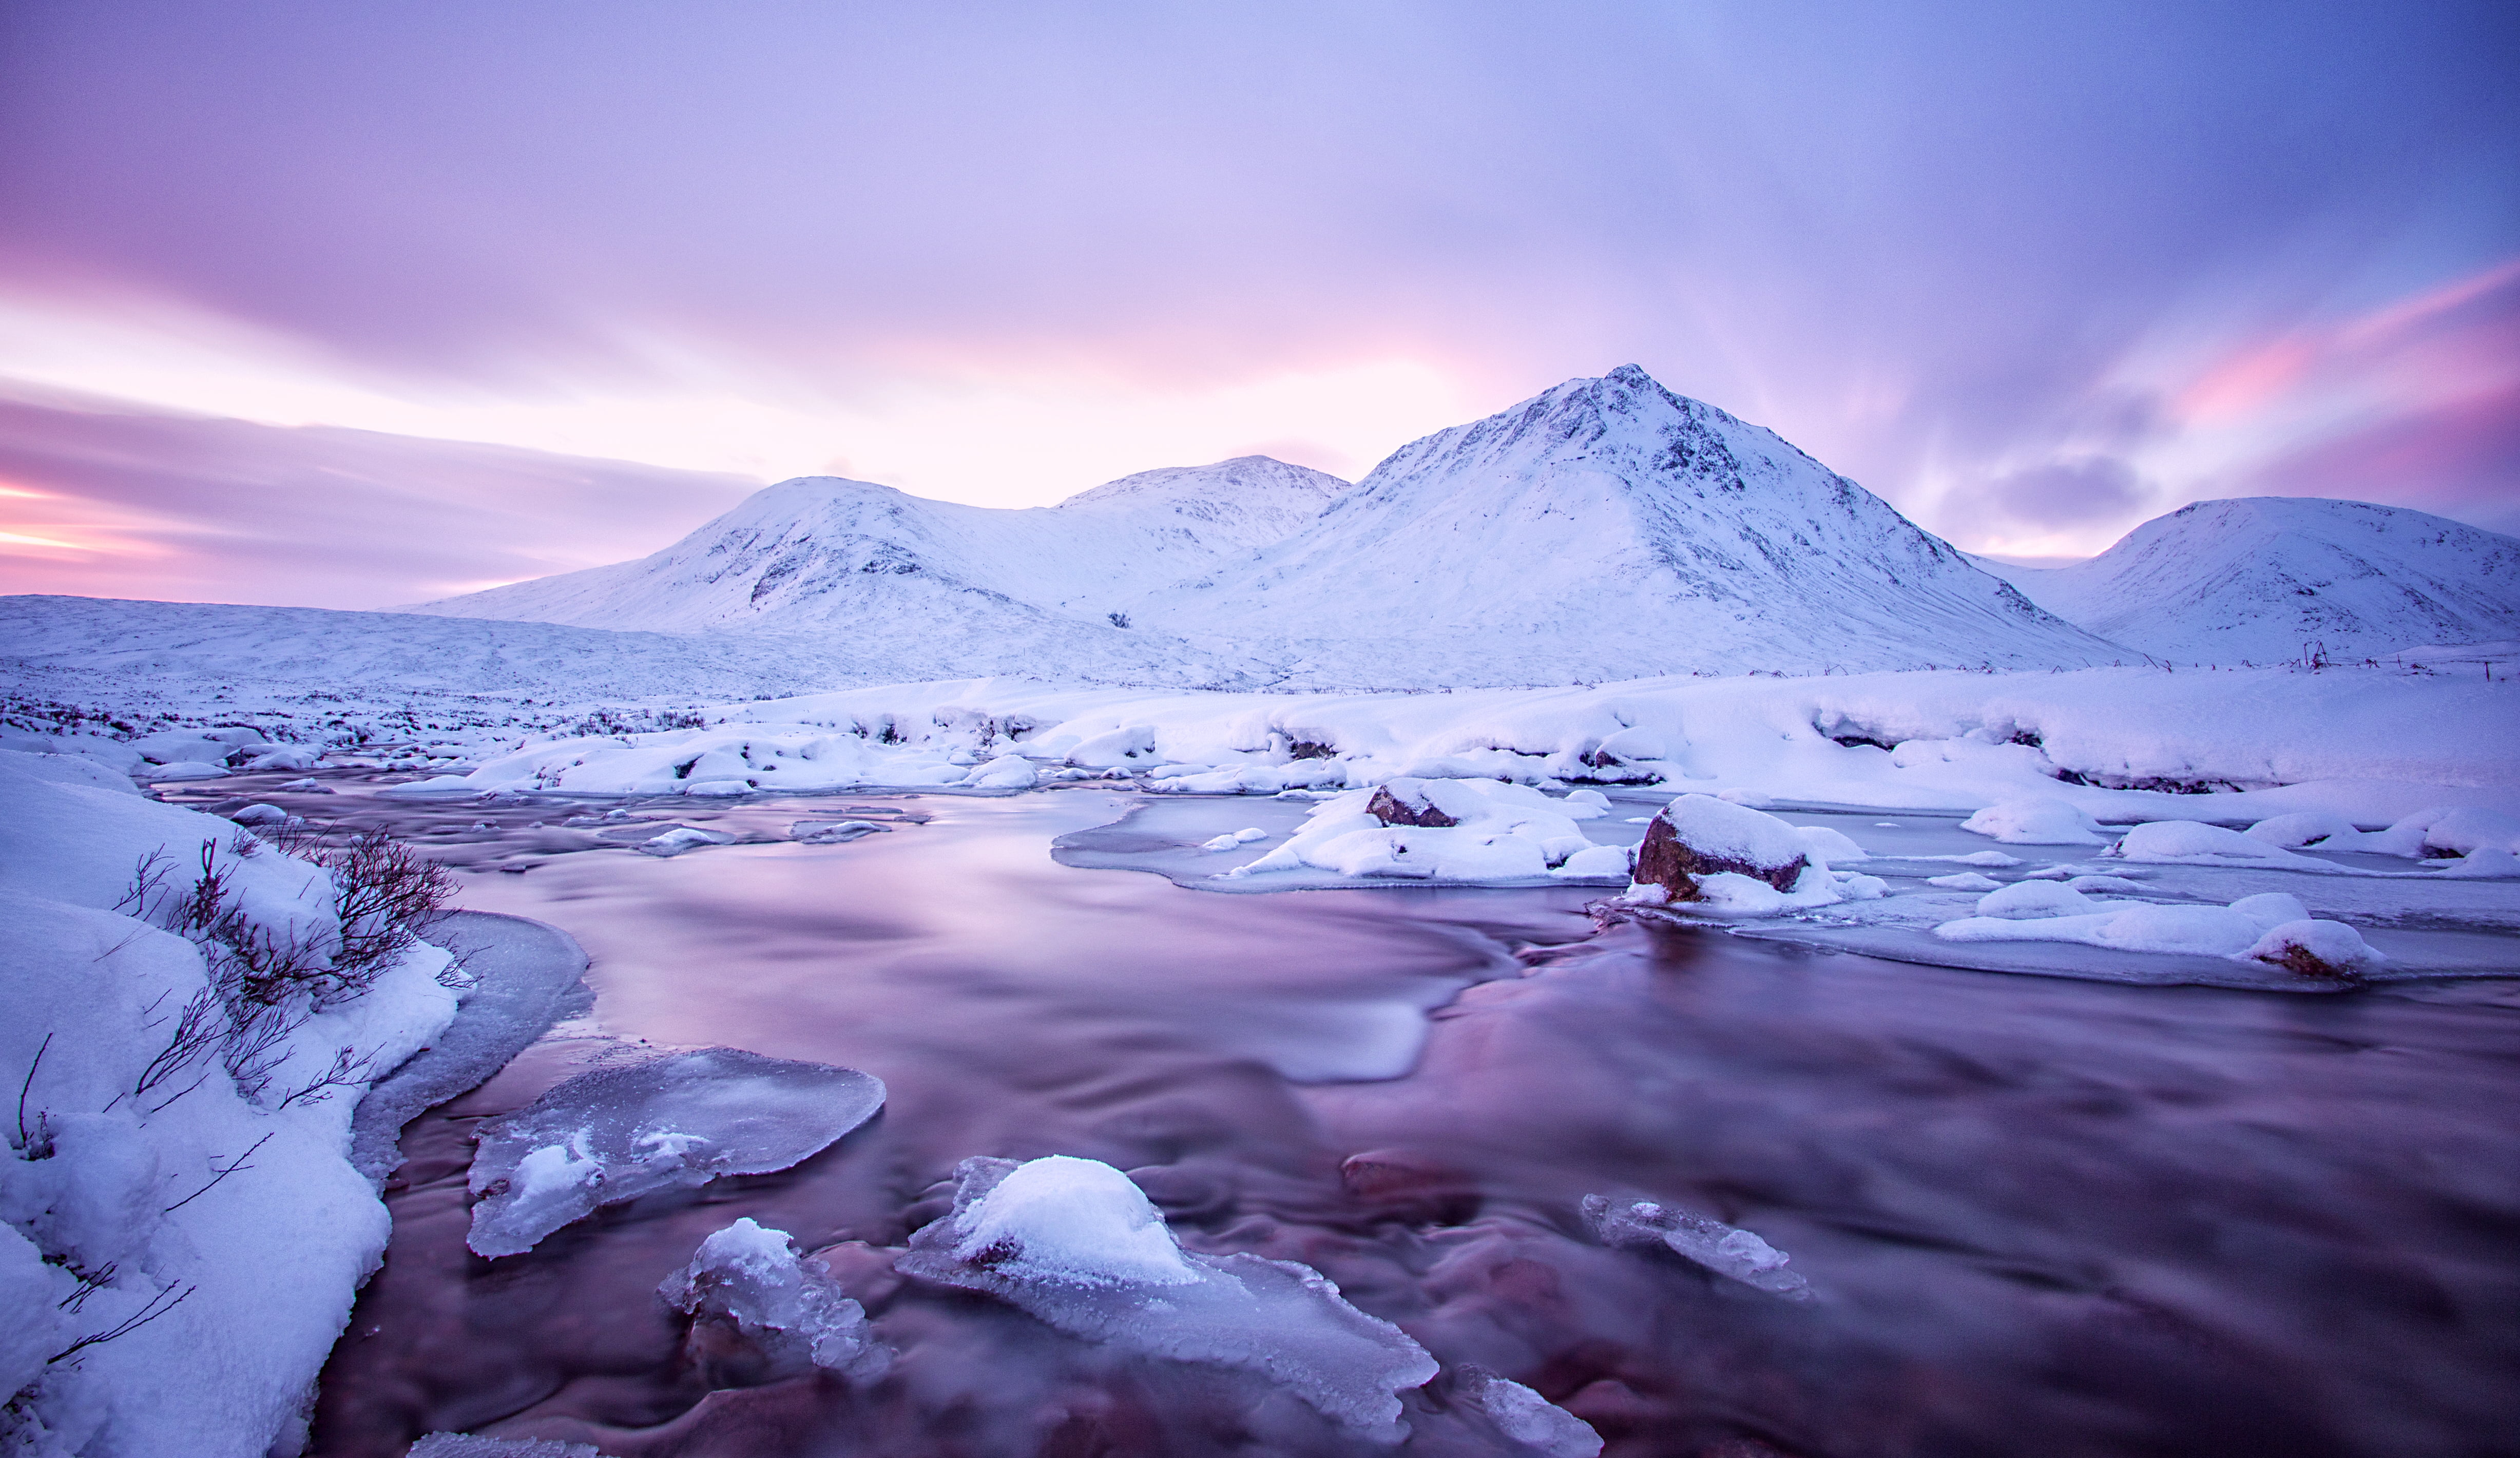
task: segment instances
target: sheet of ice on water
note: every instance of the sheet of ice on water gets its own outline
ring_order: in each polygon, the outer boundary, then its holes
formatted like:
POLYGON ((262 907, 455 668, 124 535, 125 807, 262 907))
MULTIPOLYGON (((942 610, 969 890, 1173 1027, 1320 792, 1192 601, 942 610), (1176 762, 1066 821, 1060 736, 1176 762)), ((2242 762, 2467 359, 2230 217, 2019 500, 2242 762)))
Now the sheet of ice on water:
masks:
POLYGON ((1025 1162, 980 1158, 961 1162, 953 1211, 916 1232, 894 1267, 905 1274, 997 1297, 1061 1331, 1154 1356, 1248 1369, 1286 1389, 1367 1439, 1393 1443, 1406 1436, 1396 1392, 1420 1386, 1437 1374, 1437 1364, 1399 1328, 1362 1312, 1341 1299, 1336 1286, 1309 1267, 1240 1253, 1220 1257, 1182 1251, 1153 1206, 1125 1174, 1099 1162, 1058 1155, 1025 1162))
POLYGON ((408 1449, 409 1458, 604 1458, 600 1449, 593 1445, 547 1439, 518 1439, 440 1432, 424 1435, 408 1449))
POLYGON ((721 1175, 763 1173, 788 1167, 838 1140, 880 1109, 886 1092, 880 1080, 852 1069, 774 1059, 735 1049, 710 1048, 585 1072, 555 1086, 530 1106, 482 1124, 469 1181, 475 1198, 468 1246, 490 1257, 525 1253, 548 1234, 605 1206, 671 1187, 698 1187, 721 1175))
POLYGON ((1583 1199, 1582 1207, 1588 1221, 1604 1245, 1632 1249, 1661 1246, 1708 1269, 1754 1288, 1796 1300, 1811 1299, 1807 1279, 1785 1268, 1790 1257, 1754 1233, 1700 1215, 1648 1202, 1619 1202, 1594 1194, 1583 1199))
POLYGON ((1476 1366, 1466 1366, 1454 1372, 1454 1390, 1458 1398, 1480 1411, 1510 1439, 1551 1458, 1598 1458, 1604 1442, 1590 1424, 1551 1402, 1532 1389, 1476 1366))
POLYGON ((745 1216, 712 1234, 700 1245, 690 1265, 668 1277, 658 1288, 659 1296, 684 1314, 729 1319, 755 1344, 774 1357, 797 1357, 859 1381, 872 1381, 889 1366, 892 1352, 873 1337, 862 1305, 845 1295, 824 1261, 797 1255, 786 1231, 763 1227, 745 1216))

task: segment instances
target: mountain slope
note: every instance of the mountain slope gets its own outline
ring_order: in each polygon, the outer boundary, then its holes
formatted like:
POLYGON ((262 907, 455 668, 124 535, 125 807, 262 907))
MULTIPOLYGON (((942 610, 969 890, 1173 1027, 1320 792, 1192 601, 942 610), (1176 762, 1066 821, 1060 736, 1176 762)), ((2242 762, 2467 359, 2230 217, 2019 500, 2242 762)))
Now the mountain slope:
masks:
POLYGON ((2520 540, 2412 510, 2318 498, 2257 497, 2196 503, 2143 524, 2092 561, 2061 569, 2005 568, 1988 564, 2044 608, 2083 627, 2154 656, 2179 661, 2268 662, 2300 658, 2313 644, 2334 659, 2379 656, 2404 647, 2520 638, 2520 540))
POLYGON ((1771 433, 1669 392, 1632 365, 1601 379, 1573 380, 1508 411, 1404 446, 1301 531, 1248 561, 1150 594, 1132 611, 1138 621, 1182 634, 1233 639, 1273 657, 1303 659, 1291 682, 1433 686, 1565 682, 1675 672, 1821 671, 1989 663, 2012 667, 2107 662, 2124 652, 2044 613, 1850 480, 1832 474, 1771 433))
POLYGON ((1347 485, 1335 478, 1261 457, 1244 457, 1206 467, 1155 470, 1104 484, 1052 508, 993 509, 927 500, 873 483, 824 477, 794 478, 766 488, 664 550, 645 559, 524 582, 419 606, 414 612, 668 631, 743 627, 859 630, 886 623, 946 632, 1039 624, 1044 615, 1095 620, 1138 594, 1276 540, 1305 524, 1347 485))

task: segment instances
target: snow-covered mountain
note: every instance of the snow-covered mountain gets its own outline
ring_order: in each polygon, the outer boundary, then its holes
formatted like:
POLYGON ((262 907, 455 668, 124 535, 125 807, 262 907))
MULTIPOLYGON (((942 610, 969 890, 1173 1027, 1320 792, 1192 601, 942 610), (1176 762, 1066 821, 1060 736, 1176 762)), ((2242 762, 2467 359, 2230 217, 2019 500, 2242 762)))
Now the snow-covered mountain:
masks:
POLYGON ((993 509, 927 500, 886 486, 830 477, 799 478, 766 488, 661 552, 641 560, 519 583, 419 606, 413 613, 682 632, 736 627, 955 637, 1008 631, 1063 636, 1053 622, 1090 623, 1102 635, 1116 630, 1107 615, 1153 587, 1206 570, 1284 536, 1315 517, 1349 484, 1321 473, 1256 455, 1204 467, 1153 470, 1098 486, 1051 508, 993 509))
POLYGON ((2014 667, 2108 662, 2125 652, 2045 613, 1880 500, 1766 431, 1669 391, 1632 365, 1600 379, 1577 379, 1495 416, 1404 446, 1302 530, 1249 560, 1151 593, 1130 610, 1139 622, 1186 635, 1232 640, 1296 666, 1291 682, 1469 686, 1618 678, 1669 672, 1819 671, 1990 664, 2014 667))
POLYGON ((2358 502, 2312 498, 2257 497, 2195 503, 2138 526, 2096 559, 2061 569, 2024 569, 1986 563, 2042 607, 2091 631, 2157 657, 2183 662, 2269 662, 2299 659, 2314 645, 2332 658, 2377 657, 2405 647, 2520 638, 2520 540, 2420 512, 2358 502))

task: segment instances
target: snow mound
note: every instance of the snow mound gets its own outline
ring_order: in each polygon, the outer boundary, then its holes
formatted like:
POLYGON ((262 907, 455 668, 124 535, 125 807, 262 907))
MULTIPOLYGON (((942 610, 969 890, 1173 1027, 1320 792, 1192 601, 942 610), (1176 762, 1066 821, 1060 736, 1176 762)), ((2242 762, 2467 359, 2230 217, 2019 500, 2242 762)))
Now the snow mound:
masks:
POLYGON ((1984 918, 2027 919, 2085 914, 2094 911, 2094 903, 2079 888, 2049 881, 2025 880, 1997 889, 1982 897, 1976 907, 1977 916, 1984 918))
POLYGON ((1056 1156, 1027 1162, 979 1158, 962 1162, 953 1211, 914 1233, 895 1269, 922 1279, 995 1296, 1061 1331, 1153 1356, 1252 1370, 1368 1439, 1394 1443, 1406 1435, 1396 1393, 1434 1378, 1437 1364, 1399 1328, 1359 1311, 1340 1298, 1337 1287, 1307 1266, 1243 1253, 1216 1257, 1181 1250, 1155 1208, 1124 1174, 1099 1162, 1056 1156))
POLYGON ((1961 830, 1991 837, 2002 843, 2028 844, 2101 844, 2104 839, 2097 832, 2097 822, 2089 812, 2056 797, 2007 801, 1976 812, 1960 823, 1961 830))
POLYGON ((660 857, 670 857, 692 849, 734 843, 736 838, 727 834, 689 827, 679 827, 641 842, 636 848, 643 853, 660 857))
POLYGON ((1981 873, 1972 871, 1927 878, 1928 885, 1948 889, 1988 891, 2000 888, 2003 885, 1981 873))
POLYGON ((762 1173, 788 1167, 842 1138, 880 1109, 886 1093, 880 1080, 851 1069, 773 1059, 734 1049, 711 1048, 584 1072, 559 1084, 526 1108, 482 1124, 469 1181, 475 1202, 468 1244, 476 1253, 493 1257, 523 1253, 552 1232, 599 1208, 662 1189, 698 1187, 722 1175, 762 1173))
MULTIPOLYGON (((2312 919, 2301 901, 2287 893, 2271 892, 2245 896, 2225 906, 2147 903, 2104 903, 2094 911, 2049 915, 1985 914, 1946 923, 1933 928, 1937 937, 1959 942, 2023 941, 2076 942, 2119 951, 2218 957, 2268 962, 2309 975, 2348 975, 2374 967, 2380 959, 2354 929, 2342 923, 2312 919)), ((2022 883, 2006 890, 2017 892, 2039 883, 2022 883)))
POLYGON ((1581 1203, 1588 1223, 1602 1244, 1623 1249, 1665 1248, 1711 1271, 1759 1290, 1798 1301, 1812 1299, 1807 1279, 1785 1268, 1790 1258, 1751 1231, 1730 1226, 1709 1217, 1648 1202, 1616 1202, 1605 1196, 1588 1195, 1581 1203))
POLYGON ((1476 1366, 1466 1366, 1453 1373, 1453 1393, 1460 1400, 1481 1412, 1508 1437, 1549 1458, 1598 1458, 1604 1443, 1590 1424, 1549 1401, 1536 1390, 1476 1366))
POLYGON ((671 1307, 688 1315, 728 1320, 771 1356, 797 1356, 857 1381, 872 1381, 888 1368, 892 1353, 872 1336, 862 1305, 845 1295, 823 1261, 798 1256, 787 1232, 763 1227, 745 1216, 706 1237, 689 1265, 665 1279, 657 1293, 671 1307))
POLYGON ((2134 827, 2106 854, 2138 863, 2241 866, 2326 871, 2336 869, 2328 863, 2291 852, 2249 835, 2192 821, 2155 821, 2134 827))
POLYGON ((1565 812, 1563 803, 1531 787, 1489 780, 1428 780, 1401 777, 1375 787, 1348 792, 1315 804, 1304 827, 1265 855, 1224 874, 1239 877, 1309 868, 1356 878, 1429 879, 1456 882, 1512 882, 1546 879, 1572 856, 1596 847, 1565 812))

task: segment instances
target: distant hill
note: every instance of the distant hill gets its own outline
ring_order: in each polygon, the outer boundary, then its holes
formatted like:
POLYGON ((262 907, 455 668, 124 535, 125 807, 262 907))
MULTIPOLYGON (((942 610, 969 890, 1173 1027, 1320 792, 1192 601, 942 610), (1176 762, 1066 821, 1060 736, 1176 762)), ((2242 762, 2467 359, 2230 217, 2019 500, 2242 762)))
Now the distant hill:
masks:
POLYGON ((2298 659, 2314 644, 2332 658, 2371 658, 2410 646, 2520 639, 2520 540, 2413 510, 2319 498, 2257 497, 2196 503, 2140 524, 2096 559, 2061 569, 2027 569, 1983 563, 2044 608, 2094 633, 2171 661, 2270 662, 2298 659))

